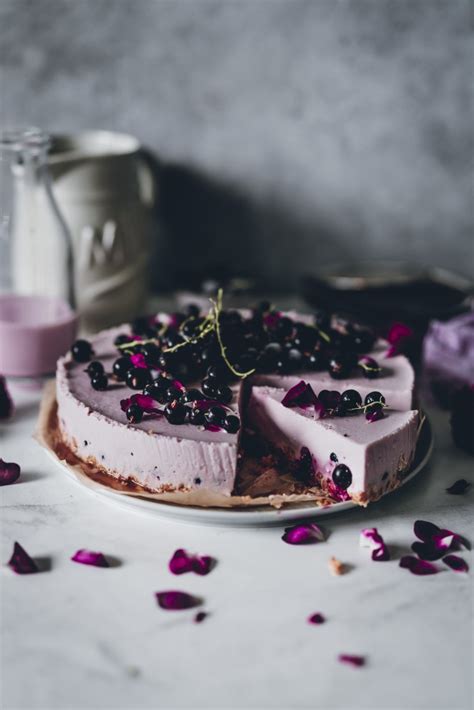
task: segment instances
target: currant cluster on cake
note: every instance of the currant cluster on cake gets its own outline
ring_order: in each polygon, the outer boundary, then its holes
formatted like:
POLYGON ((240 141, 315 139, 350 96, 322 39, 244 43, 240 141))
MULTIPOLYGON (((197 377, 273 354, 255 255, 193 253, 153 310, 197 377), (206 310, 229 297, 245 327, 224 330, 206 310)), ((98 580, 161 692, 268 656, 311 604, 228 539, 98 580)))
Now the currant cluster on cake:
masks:
MULTIPOLYGON (((112 372, 106 373, 103 364, 94 358, 93 348, 87 340, 77 340, 71 349, 74 361, 89 363, 86 369, 95 390, 106 390, 111 379, 125 384, 132 390, 141 392, 148 400, 132 397, 127 401, 126 416, 131 423, 140 422, 145 414, 161 413, 172 424, 178 425, 186 423, 220 428, 232 433, 239 431, 239 418, 228 408, 234 398, 233 383, 254 373, 296 374, 300 371, 327 371, 334 380, 346 378, 357 369, 368 379, 376 378, 380 372, 378 362, 365 355, 374 345, 375 335, 370 329, 341 321, 335 327, 329 314, 317 311, 311 323, 296 321, 274 309, 265 301, 246 313, 223 309, 221 293, 208 313, 204 315, 196 305, 189 305, 186 311, 161 318, 154 317, 140 318, 131 323, 131 332, 118 335, 114 342, 118 356, 113 364, 112 372), (149 405, 150 399, 156 403, 155 407, 149 405)), ((339 416, 360 404, 355 392, 346 392, 338 407, 339 416)))

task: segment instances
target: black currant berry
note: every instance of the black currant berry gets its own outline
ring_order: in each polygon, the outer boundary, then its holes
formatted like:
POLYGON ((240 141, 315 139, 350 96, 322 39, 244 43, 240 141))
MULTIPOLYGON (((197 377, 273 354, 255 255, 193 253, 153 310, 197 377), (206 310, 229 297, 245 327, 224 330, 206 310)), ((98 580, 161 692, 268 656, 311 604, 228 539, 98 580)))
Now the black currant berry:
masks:
POLYGON ((150 383, 152 378, 149 370, 145 368, 132 367, 126 374, 126 383, 129 388, 137 390, 143 390, 146 385, 150 383))
POLYGON ((98 391, 103 391, 107 389, 108 384, 108 380, 107 376, 103 373, 96 375, 91 378, 91 384, 94 389, 98 391))
POLYGON ((369 392, 365 398, 366 412, 373 412, 383 408, 383 406, 385 403, 385 398, 379 391, 369 392))
POLYGON ((342 489, 346 490, 350 486, 352 482, 352 474, 349 468, 344 464, 338 464, 334 469, 332 475, 332 479, 335 485, 342 489))
POLYGON ((231 388, 224 384, 225 385, 219 385, 216 387, 215 394, 216 399, 225 404, 229 404, 232 401, 233 395, 231 388))
POLYGON ((330 358, 328 366, 328 371, 330 375, 333 379, 343 379, 349 376, 352 368, 352 362, 347 358, 341 355, 330 358))
POLYGON ((358 408, 362 405, 362 399, 360 394, 355 390, 351 389, 343 392, 341 396, 341 400, 345 407, 350 410, 358 408))
POLYGON ((124 334, 119 334, 114 340, 114 345, 117 347, 124 344, 132 341, 132 337, 128 335, 124 334))
POLYGON ((209 367, 206 374, 208 378, 216 382, 222 383, 227 381, 229 373, 229 371, 226 365, 222 363, 223 364, 214 364, 209 367))
POLYGON ((132 423, 138 423, 142 421, 144 412, 138 404, 134 403, 127 408, 126 415, 128 420, 132 423))
POLYGON ((201 386, 202 390, 206 397, 213 399, 216 398, 216 386, 215 381, 208 378, 206 378, 202 381, 201 386))
POLYGON ((172 401, 180 399, 180 398, 182 394, 182 390, 174 385, 170 385, 166 390, 164 394, 165 401, 168 402, 172 402, 172 401))
POLYGON ((204 399, 204 395, 200 390, 196 389, 190 389, 183 392, 179 398, 179 401, 183 404, 191 403, 191 402, 204 399))
POLYGON ((90 342, 86 340, 81 339, 76 341, 72 346, 71 351, 73 359, 77 362, 85 362, 89 361, 92 357, 94 353, 90 342))
POLYGON ((337 453, 332 452, 329 457, 332 462, 338 462, 338 458, 336 454, 337 453))
POLYGON ((104 367, 102 363, 98 361, 91 361, 85 371, 91 378, 94 376, 99 375, 104 373, 104 367))
POLYGON ((194 303, 191 303, 186 306, 186 312, 187 316, 192 317, 196 317, 200 315, 200 309, 198 305, 194 303))
POLYGON ((205 424, 204 412, 198 408, 192 408, 189 414, 189 423, 193 425, 198 426, 205 424))
POLYGON ((175 400, 167 405, 165 408, 164 413, 167 420, 170 424, 179 425, 184 424, 187 418, 188 410, 184 405, 175 400))
POLYGON ((208 424, 212 424, 217 426, 221 426, 225 419, 226 415, 225 410, 221 407, 217 406, 213 406, 208 409, 204 414, 205 420, 208 424))
POLYGON ((127 373, 133 366, 132 362, 128 356, 122 356, 117 359, 113 364, 112 369, 113 374, 118 381, 124 381, 126 377, 127 373))
POLYGON ((240 426, 240 419, 235 415, 228 415, 225 419, 223 424, 225 430, 229 433, 235 433, 239 430, 240 426))

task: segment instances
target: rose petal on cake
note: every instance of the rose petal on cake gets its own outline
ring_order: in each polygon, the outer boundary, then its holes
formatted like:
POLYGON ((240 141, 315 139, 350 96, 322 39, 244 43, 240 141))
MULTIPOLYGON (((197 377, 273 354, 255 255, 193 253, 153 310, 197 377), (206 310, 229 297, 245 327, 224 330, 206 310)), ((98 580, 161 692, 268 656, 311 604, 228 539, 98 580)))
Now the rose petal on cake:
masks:
POLYGON ((95 552, 84 549, 79 549, 71 558, 71 560, 78 563, 92 566, 106 568, 110 566, 109 563, 105 557, 102 552, 95 552))
POLYGON ((173 590, 168 591, 158 592, 155 595, 158 603, 161 608, 167 610, 181 610, 193 608, 201 604, 202 600, 185 592, 173 590))
POLYGON ((5 377, 0 374, 0 420, 4 420, 8 419, 13 415, 14 407, 12 399, 9 393, 5 377))
POLYGON ((281 539, 287 543, 292 545, 311 544, 325 540, 324 535, 320 527, 313 523, 308 524, 303 524, 285 528, 285 532, 281 539))
POLYGON ((459 556, 451 554, 444 557, 442 561, 449 567, 454 571, 459 572, 468 572, 469 568, 467 562, 459 556))
POLYGON ((371 412, 367 412, 366 415, 366 420, 370 423, 376 422, 377 421, 385 417, 383 410, 384 409, 378 409, 376 410, 371 412))
POLYGON ((319 625, 324 623, 325 621, 325 617, 320 613, 315 613, 308 617, 308 623, 315 625, 319 625))
POLYGON ((7 564, 16 574, 29 574, 39 572, 39 569, 36 563, 18 542, 15 541, 12 555, 7 564))
POLYGON ((274 328, 282 316, 281 312, 277 311, 271 311, 266 313, 263 317, 263 322, 266 327, 271 329, 274 328))
POLYGON ((173 379, 171 383, 171 386, 175 387, 183 391, 186 389, 185 385, 180 381, 176 379, 173 379))
POLYGON ((133 365, 138 368, 148 369, 148 366, 146 362, 145 356, 141 353, 138 353, 131 355, 130 359, 133 365))
POLYGON ((302 380, 289 389, 282 401, 282 405, 289 408, 294 407, 300 407, 305 408, 314 405, 318 402, 318 399, 311 386, 311 385, 302 380))
POLYGON ((156 402, 151 396, 138 393, 128 398, 121 400, 120 403, 121 410, 125 412, 127 411, 131 404, 137 404, 144 412, 149 413, 162 414, 161 410, 156 407, 156 402))
POLYGON ((433 536, 440 532, 440 528, 436 525, 430 522, 422 520, 417 520, 414 524, 414 533, 417 538, 425 542, 432 540, 433 536))
POLYGON ((0 486, 10 485, 17 481, 20 476, 21 470, 19 465, 15 463, 10 463, 6 462, 0 458, 0 486))
POLYGON ((319 399, 316 399, 318 400, 314 402, 315 418, 317 419, 321 419, 325 417, 327 413, 327 411, 319 399))
POLYGON ((414 335, 412 328, 405 324, 400 322, 396 322, 392 324, 387 335, 387 339, 391 346, 386 353, 385 357, 389 358, 399 354, 403 351, 407 343, 414 335))
POLYGON ((429 562, 421 559, 419 559, 413 556, 407 555, 408 556, 403 556, 400 560, 399 566, 403 568, 407 569, 413 574, 421 576, 427 575, 431 575, 439 572, 439 569, 429 562))
POLYGON ((459 479, 454 482, 451 486, 445 489, 447 493, 454 495, 460 495, 465 494, 471 485, 467 480, 463 479, 459 479))
POLYGON ((349 654, 339 654, 338 658, 339 662, 350 665, 354 667, 361 667, 365 665, 365 657, 357 655, 349 654))
POLYGON ((214 559, 209 556, 190 555, 183 549, 177 549, 173 555, 169 563, 169 569, 173 574, 177 575, 189 572, 194 572, 199 575, 203 576, 209 574, 213 566, 214 559))

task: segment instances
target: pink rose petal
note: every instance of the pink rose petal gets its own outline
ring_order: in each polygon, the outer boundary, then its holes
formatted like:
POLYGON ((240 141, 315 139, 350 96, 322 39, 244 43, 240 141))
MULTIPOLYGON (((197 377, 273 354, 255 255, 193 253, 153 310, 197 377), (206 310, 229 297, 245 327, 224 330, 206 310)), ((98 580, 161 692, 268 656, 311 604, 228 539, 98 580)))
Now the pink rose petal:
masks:
POLYGON ((365 659, 363 656, 347 654, 340 654, 338 657, 339 662, 354 666, 355 667, 361 667, 365 665, 365 659))
POLYGON ((421 576, 427 575, 431 575, 439 572, 439 569, 429 562, 427 561, 416 558, 416 557, 407 555, 401 558, 400 561, 399 566, 403 568, 408 569, 413 574, 421 576))
POLYGON ((125 412, 127 411, 131 404, 137 404, 144 412, 149 413, 162 414, 161 410, 156 406, 157 404, 155 400, 151 396, 138 393, 128 398, 124 399, 120 401, 121 410, 125 412))
POLYGON ((6 380, 1 374, 0 376, 0 421, 8 419, 12 416, 14 409, 13 402, 9 393, 7 385, 6 380))
POLYGON ((463 479, 459 479, 448 488, 445 489, 447 493, 454 495, 460 495, 465 494, 471 485, 467 480, 463 479))
POLYGON ((387 336, 387 339, 391 346, 386 353, 384 357, 390 358, 402 353, 407 343, 414 335, 414 331, 406 324, 397 322, 392 325, 387 336))
POLYGON ((110 566, 109 563, 105 557, 102 552, 95 552, 83 549, 79 549, 71 558, 71 560, 78 563, 92 566, 106 568, 110 566))
POLYGON ((324 541, 324 535, 320 527, 313 523, 308 524, 303 524, 285 528, 285 532, 281 539, 287 543, 293 545, 310 544, 322 541, 324 541))
POLYGON ((130 359, 134 367, 145 369, 148 369, 148 366, 146 362, 145 356, 141 353, 139 353, 131 355, 130 359))
POLYGON ((209 574, 212 569, 214 561, 212 557, 208 556, 189 555, 184 549, 177 549, 173 555, 169 563, 169 569, 173 574, 178 575, 189 572, 193 572, 202 576, 209 574))
POLYGON ((198 606, 202 603, 202 600, 185 592, 172 590, 172 591, 157 592, 155 595, 158 603, 161 608, 167 610, 180 610, 189 609, 198 606))
POLYGON ((456 555, 451 554, 444 557, 442 561, 455 572, 468 572, 469 567, 466 561, 460 557, 456 555))
POLYGON ((320 613, 315 613, 308 617, 308 623, 315 625, 319 625, 324 623, 325 621, 325 617, 320 613))
POLYGON ((12 556, 7 564, 16 574, 30 574, 39 572, 39 569, 36 563, 18 542, 15 542, 12 556))
POLYGON ((0 458, 0 486, 10 485, 17 481, 20 476, 21 470, 19 465, 15 463, 8 463, 4 461, 0 458))
POLYGON ((386 561, 390 559, 390 553, 382 537, 378 532, 377 528, 366 528, 361 531, 360 538, 360 546, 371 548, 372 552, 371 556, 373 561, 386 561))

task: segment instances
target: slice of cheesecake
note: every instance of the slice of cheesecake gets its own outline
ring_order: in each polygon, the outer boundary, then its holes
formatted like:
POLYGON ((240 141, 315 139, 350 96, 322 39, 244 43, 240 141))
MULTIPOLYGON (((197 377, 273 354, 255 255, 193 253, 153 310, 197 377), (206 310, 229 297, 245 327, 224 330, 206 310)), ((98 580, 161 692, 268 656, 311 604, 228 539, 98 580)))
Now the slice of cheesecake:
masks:
POLYGON ((369 423, 363 414, 341 417, 330 416, 319 420, 314 407, 300 408, 289 408, 281 404, 286 390, 267 387, 253 387, 247 412, 248 422, 266 441, 270 442, 282 466, 294 467, 304 466, 308 475, 308 466, 313 479, 326 486, 341 499, 349 498, 361 504, 374 500, 398 485, 409 469, 413 459, 417 440, 418 412, 386 409, 383 418, 369 423))

